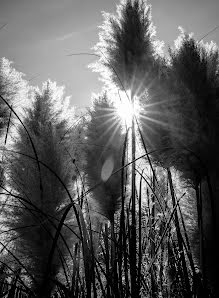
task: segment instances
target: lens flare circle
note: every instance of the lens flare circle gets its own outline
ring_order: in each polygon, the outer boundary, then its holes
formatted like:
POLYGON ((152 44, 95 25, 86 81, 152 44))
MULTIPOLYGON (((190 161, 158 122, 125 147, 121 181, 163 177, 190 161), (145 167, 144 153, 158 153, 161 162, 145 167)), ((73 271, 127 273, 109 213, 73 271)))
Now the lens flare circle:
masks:
POLYGON ((105 183, 108 180, 112 173, 114 168, 114 160, 112 156, 109 156, 105 161, 102 167, 101 174, 101 178, 105 183))

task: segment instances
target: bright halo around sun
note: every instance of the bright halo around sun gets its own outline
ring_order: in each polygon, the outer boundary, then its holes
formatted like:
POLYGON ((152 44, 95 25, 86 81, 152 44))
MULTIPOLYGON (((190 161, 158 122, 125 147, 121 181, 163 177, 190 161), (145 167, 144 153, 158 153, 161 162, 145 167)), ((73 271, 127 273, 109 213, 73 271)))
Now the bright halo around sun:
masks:
POLYGON ((130 91, 127 92, 122 92, 121 91, 119 100, 116 101, 116 107, 118 116, 120 117, 122 121, 127 127, 131 127, 132 123, 132 120, 133 116, 138 117, 140 112, 140 108, 139 101, 135 98, 134 102, 134 106, 131 102, 131 100, 130 91))

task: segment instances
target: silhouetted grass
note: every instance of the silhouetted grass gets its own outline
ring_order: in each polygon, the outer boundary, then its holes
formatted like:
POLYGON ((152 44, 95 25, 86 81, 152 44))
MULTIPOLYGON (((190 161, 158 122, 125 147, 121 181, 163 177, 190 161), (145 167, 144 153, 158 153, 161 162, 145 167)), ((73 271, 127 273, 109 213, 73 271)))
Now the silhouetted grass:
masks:
MULTIPOLYGON (((141 151, 141 156, 130 161, 127 157, 129 130, 125 135, 121 159, 121 165, 111 175, 121 174, 121 205, 111 221, 97 212, 90 202, 90 195, 104 182, 100 181, 88 189, 76 161, 72 161, 72 166, 77 168, 78 182, 78 188, 73 199, 68 187, 57 174, 46 163, 39 160, 36 149, 27 128, 11 106, 6 101, 0 94, 1 98, 23 126, 31 142, 35 156, 30 156, 21 152, 16 152, 2 148, 5 154, 17 154, 24 155, 28 159, 36 161, 40 172, 43 167, 49 170, 64 188, 70 201, 57 214, 57 218, 52 217, 36 206, 27 199, 17 195, 7 187, 7 183, 1 186, 2 191, 1 196, 8 196, 7 202, 1 204, 5 208, 19 208, 15 204, 10 205, 10 197, 20 202, 26 211, 36 213, 51 224, 55 230, 48 258, 44 260, 46 265, 46 271, 43 283, 39 289, 33 289, 32 284, 35 278, 31 271, 25 267, 25 255, 16 256, 16 250, 13 246, 13 237, 4 237, 1 241, 0 294, 3 297, 13 298, 22 297, 44 297, 79 298, 104 297, 108 298, 139 297, 211 297, 205 285, 207 281, 200 274, 195 265, 193 249, 189 232, 189 223, 184 219, 184 215, 180 204, 186 194, 179 196, 172 177, 172 169, 161 169, 151 159, 151 153, 147 149, 138 122, 134 120, 143 145, 141 151), (62 265, 59 274, 54 278, 52 272, 52 261, 57 248, 62 265), (67 244, 62 233, 64 227, 69 229, 74 238, 71 245, 67 244), (53 289, 49 295, 44 296, 44 289, 48 281, 53 284, 53 289), (132 191, 130 191, 130 165, 134 171, 135 178, 132 191), (76 223, 74 228, 65 222, 70 213, 76 223), (60 238, 66 247, 67 254, 63 255, 58 245, 60 238), (133 288, 133 271, 136 283, 133 288), (133 193, 135 198, 135 208, 133 208, 133 193), (143 159, 143 165, 138 164, 143 159)), ((5 139, 7 140, 11 116, 10 112, 5 139)), ((2 232, 0 235, 14 232, 16 236, 16 230, 2 232)), ((201 218, 199 218, 199 229, 201 226, 201 218)), ((157 148, 158 153, 163 148, 157 148)), ((197 190, 197 200, 200 201, 197 190)), ((43 179, 39 174, 39 180, 43 179)))
MULTIPOLYGON (((60 220, 55 226, 48 213, 44 213, 26 199, 18 196, 2 185, 5 194, 12 196, 18 200, 26 203, 22 208, 31 208, 42 214, 46 219, 52 223, 56 230, 49 256, 45 261, 47 268, 45 276, 45 285, 51 277, 50 271, 53 256, 59 238, 63 238, 62 231, 68 213, 73 209, 78 229, 77 240, 68 250, 69 257, 62 255, 62 270, 61 279, 51 280, 54 284, 54 290, 50 297, 122 297, 136 297, 136 292, 139 297, 201 297, 200 289, 203 285, 201 280, 195 269, 189 236, 180 206, 181 197, 177 198, 175 192, 170 169, 167 169, 167 174, 162 182, 157 174, 160 170, 154 166, 144 144, 144 153, 141 159, 146 157, 147 160, 141 170, 137 169, 135 174, 140 177, 139 184, 135 184, 136 207, 135 211, 136 225, 131 225, 131 219, 133 212, 130 191, 127 187, 128 166, 134 162, 138 163, 139 159, 127 163, 126 153, 128 132, 124 141, 123 155, 121 159, 122 166, 111 175, 121 172, 121 186, 122 202, 120 210, 115 214, 114 222, 110 222, 102 217, 99 226, 92 222, 92 207, 88 203, 86 208, 80 202, 89 200, 89 195, 102 181, 87 191, 81 177, 81 190, 76 201, 72 199, 68 189, 54 171, 50 169, 47 165, 39 160, 36 152, 35 157, 27 156, 26 157, 37 161, 38 165, 45 167, 50 170, 63 186, 71 202, 64 209, 60 220), (137 281, 135 290, 131 285, 132 270, 134 266, 137 281), (132 265, 130 256, 132 247, 136 248, 136 262, 132 265), (131 231, 134 227, 136 238, 132 238, 131 231), (72 266, 67 266, 69 261, 72 266)), ((36 297, 36 293, 32 292, 30 280, 35 279, 26 268, 20 256, 19 258, 13 253, 13 249, 2 243, 2 252, 7 251, 3 258, 0 275, 1 283, 0 287, 1 295, 5 297, 36 297), (7 265, 7 261, 13 258, 12 267, 7 265)), ((10 105, 11 110, 18 118, 22 125, 21 120, 10 105)), ((10 154, 10 150, 4 150, 4 154, 10 154)), ((29 130, 25 129, 31 141, 29 130)), ((39 290, 43 298, 43 288, 39 290)))

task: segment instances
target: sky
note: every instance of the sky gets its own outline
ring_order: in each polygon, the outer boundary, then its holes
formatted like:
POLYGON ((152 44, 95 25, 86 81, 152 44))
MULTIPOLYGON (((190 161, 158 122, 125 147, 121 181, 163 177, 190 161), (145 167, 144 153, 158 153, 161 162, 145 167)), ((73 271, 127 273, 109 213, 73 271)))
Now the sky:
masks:
MULTIPOLYGON (((56 81, 58 85, 65 85, 66 95, 71 96, 71 104, 79 109, 90 106, 92 92, 97 93, 101 91, 102 84, 98 79, 98 74, 91 71, 87 66, 91 63, 95 61, 95 57, 86 55, 76 56, 68 56, 69 54, 87 52, 92 53, 92 47, 98 42, 98 27, 103 23, 102 11, 114 13, 119 0, 0 0, 0 41, 0 57, 5 57, 14 62, 13 66, 19 71, 23 72, 32 85, 40 85, 49 78, 53 81, 56 81)), ((219 0, 151 0, 147 2, 152 5, 152 18, 157 31, 157 37, 165 42, 166 47, 172 46, 179 33, 178 27, 181 26, 188 32, 194 32, 194 37, 200 39, 207 33, 219 25, 218 12, 219 14, 219 0)), ((219 27, 203 40, 207 42, 212 40, 219 44, 219 27)))

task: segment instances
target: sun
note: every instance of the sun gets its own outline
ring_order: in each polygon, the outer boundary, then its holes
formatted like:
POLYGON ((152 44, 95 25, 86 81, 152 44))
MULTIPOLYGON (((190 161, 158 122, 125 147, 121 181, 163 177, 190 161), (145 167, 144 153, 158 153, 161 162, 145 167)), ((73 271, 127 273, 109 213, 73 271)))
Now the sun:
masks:
POLYGON ((125 92, 124 91, 120 93, 119 100, 116 101, 116 110, 118 115, 122 121, 122 123, 126 125, 128 128, 131 127, 132 123, 133 116, 138 117, 140 112, 140 107, 139 102, 137 98, 134 99, 134 105, 131 101, 131 91, 125 92))

